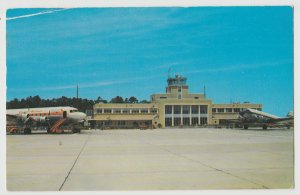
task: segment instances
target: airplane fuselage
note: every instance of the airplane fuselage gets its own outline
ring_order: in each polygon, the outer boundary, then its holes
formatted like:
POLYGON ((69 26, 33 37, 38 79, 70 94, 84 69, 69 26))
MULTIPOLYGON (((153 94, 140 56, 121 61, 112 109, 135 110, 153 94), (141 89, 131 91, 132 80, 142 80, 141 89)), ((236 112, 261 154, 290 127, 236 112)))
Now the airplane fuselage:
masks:
POLYGON ((249 126, 256 127, 262 127, 263 129, 267 129, 267 127, 274 127, 278 126, 279 127, 284 127, 282 126, 288 127, 288 128, 293 126, 293 116, 282 118, 266 113, 252 109, 247 109, 239 113, 239 117, 240 123, 246 130, 249 126))
POLYGON ((6 115, 7 113, 7 123, 17 123, 19 127, 20 126, 49 126, 49 128, 54 125, 57 121, 64 119, 63 125, 75 125, 82 124, 85 120, 86 114, 78 111, 76 108, 70 107, 45 107, 43 108, 36 108, 14 109, 8 109, 6 115))

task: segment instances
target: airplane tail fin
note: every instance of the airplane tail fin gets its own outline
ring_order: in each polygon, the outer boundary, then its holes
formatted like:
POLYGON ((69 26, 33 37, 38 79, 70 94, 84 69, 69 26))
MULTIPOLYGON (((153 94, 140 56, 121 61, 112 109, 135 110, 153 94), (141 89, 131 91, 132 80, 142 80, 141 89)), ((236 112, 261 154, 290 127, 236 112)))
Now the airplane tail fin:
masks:
POLYGON ((291 118, 294 117, 294 113, 295 112, 291 111, 289 113, 288 111, 287 117, 291 118))

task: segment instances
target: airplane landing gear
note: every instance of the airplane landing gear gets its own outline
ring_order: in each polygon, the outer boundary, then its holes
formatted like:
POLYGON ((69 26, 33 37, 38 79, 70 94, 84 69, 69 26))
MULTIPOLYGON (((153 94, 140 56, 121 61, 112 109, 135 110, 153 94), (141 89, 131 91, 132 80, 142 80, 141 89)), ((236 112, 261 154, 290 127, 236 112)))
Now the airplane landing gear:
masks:
POLYGON ((80 133, 80 129, 78 128, 73 127, 72 132, 73 133, 80 133))
POLYGON ((31 134, 31 129, 29 127, 25 127, 27 128, 24 128, 24 134, 31 134))

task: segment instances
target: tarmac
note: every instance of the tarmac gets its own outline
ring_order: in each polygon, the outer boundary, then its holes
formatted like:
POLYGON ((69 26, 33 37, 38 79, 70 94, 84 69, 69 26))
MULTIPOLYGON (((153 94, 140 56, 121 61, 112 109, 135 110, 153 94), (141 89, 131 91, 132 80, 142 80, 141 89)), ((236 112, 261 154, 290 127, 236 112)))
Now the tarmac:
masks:
POLYGON ((278 129, 264 131, 256 129, 250 130, 198 128, 196 129, 166 129, 144 130, 86 130, 78 134, 64 134, 54 135, 41 133, 28 135, 6 135, 7 147, 6 165, 7 175, 7 190, 12 191, 74 191, 129 190, 190 190, 213 189, 269 189, 294 188, 294 130, 278 129))

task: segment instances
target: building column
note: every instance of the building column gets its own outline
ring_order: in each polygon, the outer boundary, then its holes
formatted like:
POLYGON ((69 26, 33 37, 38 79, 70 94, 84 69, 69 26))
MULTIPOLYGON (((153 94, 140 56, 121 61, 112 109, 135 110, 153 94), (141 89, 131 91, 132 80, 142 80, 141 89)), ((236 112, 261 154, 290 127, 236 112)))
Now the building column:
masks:
POLYGON ((208 125, 210 123, 209 118, 209 110, 212 112, 212 109, 209 109, 209 107, 207 104, 207 109, 206 114, 207 120, 206 125, 208 125))
POLYGON ((192 124, 192 109, 191 108, 192 106, 190 104, 189 109, 190 111, 189 116, 190 120, 189 121, 190 127, 192 124))
POLYGON ((201 124, 200 119, 201 117, 200 106, 199 104, 198 110, 199 108, 198 113, 198 124, 200 127, 201 124))
POLYGON ((172 114, 171 120, 172 118, 172 127, 174 127, 174 105, 172 105, 172 113, 171 116, 172 114))
POLYGON ((181 104, 180 108, 181 106, 181 124, 179 125, 183 125, 183 106, 181 104))

